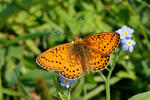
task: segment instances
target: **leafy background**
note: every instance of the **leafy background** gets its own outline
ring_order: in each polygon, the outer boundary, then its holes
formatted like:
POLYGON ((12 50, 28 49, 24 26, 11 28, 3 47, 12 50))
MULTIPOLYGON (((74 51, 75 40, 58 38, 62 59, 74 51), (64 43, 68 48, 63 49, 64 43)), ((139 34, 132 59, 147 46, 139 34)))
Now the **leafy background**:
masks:
MULTIPOLYGON (((139 93, 145 92, 150 90, 150 31, 150 1, 146 0, 102 0, 0 0, 0 100, 35 100, 45 97, 45 100, 49 100, 54 99, 59 100, 59 97, 57 93, 56 88, 53 82, 53 77, 58 77, 57 73, 49 72, 44 70, 36 64, 35 60, 38 55, 47 49, 56 45, 62 44, 67 42, 71 42, 73 39, 69 37, 75 34, 79 34, 79 36, 84 37, 90 33, 107 32, 112 32, 116 30, 124 25, 126 25, 134 29, 134 33, 133 37, 136 42, 136 45, 132 53, 127 52, 123 52, 122 56, 119 60, 116 66, 111 79, 111 96, 112 100, 126 100, 132 96, 139 93)), ((90 75, 86 75, 80 79, 76 80, 76 83, 72 85, 71 96, 71 100, 105 100, 105 91, 104 82, 100 76, 100 74, 91 72, 90 75)), ((107 71, 104 70, 103 73, 107 75, 107 71)), ((150 95, 149 91, 146 93, 150 95)))

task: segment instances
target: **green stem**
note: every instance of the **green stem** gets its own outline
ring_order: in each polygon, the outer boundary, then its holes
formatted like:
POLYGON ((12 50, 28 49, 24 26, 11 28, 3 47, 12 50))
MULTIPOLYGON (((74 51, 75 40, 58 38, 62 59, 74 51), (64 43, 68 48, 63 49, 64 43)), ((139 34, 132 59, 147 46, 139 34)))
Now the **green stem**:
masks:
POLYGON ((60 93, 62 92, 58 92, 59 97, 60 95, 61 100, 70 100, 70 90, 68 88, 66 92, 68 93, 64 94, 60 93))
POLYGON ((67 93, 68 100, 70 100, 70 97, 71 85, 69 89, 67 89, 68 95, 67 93))
POLYGON ((110 80, 108 78, 105 82, 106 92, 106 100, 110 100, 110 80))
POLYGON ((100 74, 104 81, 106 81, 106 78, 100 70, 100 74))
MULTIPOLYGON (((112 72, 115 66, 117 61, 118 61, 119 57, 119 56, 120 55, 116 55, 116 57, 114 61, 112 63, 110 67, 110 69, 107 77, 105 81, 106 93, 106 100, 110 100, 110 96, 111 98, 110 93, 110 78, 112 74, 112 72)), ((118 53, 117 54, 120 52, 118 50, 118 53)))

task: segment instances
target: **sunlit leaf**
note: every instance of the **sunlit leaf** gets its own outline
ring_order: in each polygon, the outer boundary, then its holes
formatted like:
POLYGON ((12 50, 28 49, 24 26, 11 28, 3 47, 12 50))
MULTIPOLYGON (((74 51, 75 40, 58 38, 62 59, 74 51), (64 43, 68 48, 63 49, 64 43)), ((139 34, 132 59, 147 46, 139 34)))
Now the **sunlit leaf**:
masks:
POLYGON ((137 94, 128 99, 129 100, 150 100, 150 91, 146 92, 138 94, 137 94))

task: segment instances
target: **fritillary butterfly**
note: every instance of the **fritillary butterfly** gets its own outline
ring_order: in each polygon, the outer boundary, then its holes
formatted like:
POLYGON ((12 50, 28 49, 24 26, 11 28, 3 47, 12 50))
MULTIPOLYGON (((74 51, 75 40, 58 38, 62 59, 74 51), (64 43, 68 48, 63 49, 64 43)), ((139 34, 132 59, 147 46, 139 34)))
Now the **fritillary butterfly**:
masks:
POLYGON ((83 39, 78 38, 78 36, 76 35, 74 36, 75 40, 73 43, 66 43, 49 49, 36 58, 37 62, 37 63, 45 69, 50 70, 59 71, 62 76, 67 79, 75 79, 80 77, 83 76, 83 71, 89 73, 89 70, 95 71, 99 71, 103 70, 107 66, 110 59, 110 55, 118 45, 120 41, 120 36, 118 33, 108 32, 104 32, 102 33, 97 33, 83 39))

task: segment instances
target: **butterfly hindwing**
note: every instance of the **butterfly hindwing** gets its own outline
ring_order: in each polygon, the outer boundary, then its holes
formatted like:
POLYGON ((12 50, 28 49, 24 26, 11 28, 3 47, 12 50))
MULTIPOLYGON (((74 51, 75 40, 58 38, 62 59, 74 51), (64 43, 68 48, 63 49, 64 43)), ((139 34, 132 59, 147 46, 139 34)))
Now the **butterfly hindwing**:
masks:
POLYGON ((61 69, 60 73, 64 78, 69 79, 75 79, 81 77, 83 74, 81 63, 79 59, 78 60, 78 55, 76 54, 71 54, 73 55, 69 55, 68 59, 65 64, 62 68, 62 71, 61 69))
POLYGON ((89 59, 90 57, 89 62, 89 69, 91 69, 93 71, 100 71, 107 67, 108 64, 110 59, 110 55, 103 55, 99 52, 91 49, 89 49, 90 56, 89 59))

